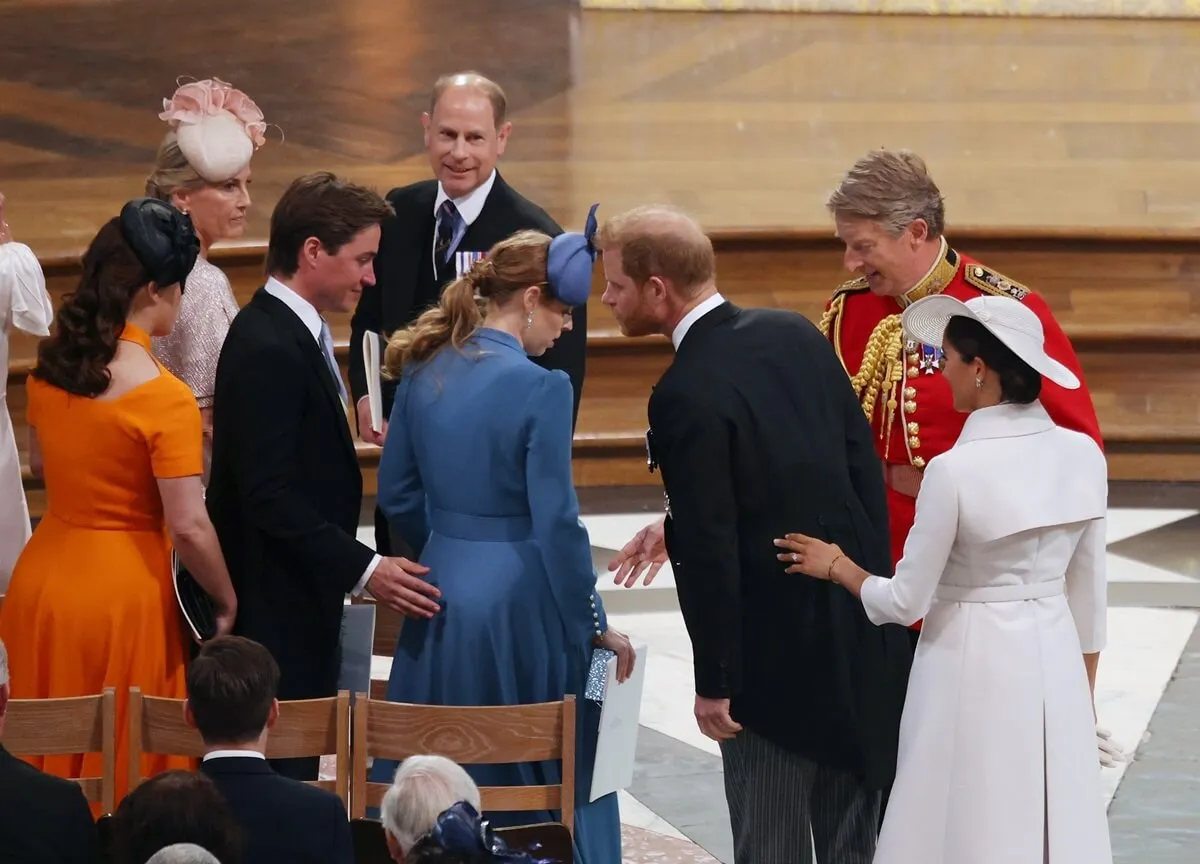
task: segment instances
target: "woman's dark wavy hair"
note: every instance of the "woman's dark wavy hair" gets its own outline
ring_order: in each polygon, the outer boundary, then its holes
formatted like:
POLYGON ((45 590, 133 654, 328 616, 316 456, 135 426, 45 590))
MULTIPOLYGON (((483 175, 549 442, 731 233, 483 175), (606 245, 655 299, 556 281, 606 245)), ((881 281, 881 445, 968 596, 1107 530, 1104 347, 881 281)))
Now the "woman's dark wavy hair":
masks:
POLYGON ((943 339, 969 363, 978 357, 990 369, 999 375, 1002 401, 1018 404, 1028 404, 1037 399, 1042 387, 1042 376, 1018 356, 979 322, 963 316, 954 316, 949 319, 943 339))
POLYGON ((82 277, 75 291, 64 298, 55 317, 53 334, 40 343, 37 363, 32 373, 35 377, 75 395, 90 397, 98 396, 108 388, 111 378, 108 366, 115 355, 119 336, 124 327, 134 294, 151 281, 151 277, 123 236, 118 218, 113 218, 101 228, 82 257, 82 277))

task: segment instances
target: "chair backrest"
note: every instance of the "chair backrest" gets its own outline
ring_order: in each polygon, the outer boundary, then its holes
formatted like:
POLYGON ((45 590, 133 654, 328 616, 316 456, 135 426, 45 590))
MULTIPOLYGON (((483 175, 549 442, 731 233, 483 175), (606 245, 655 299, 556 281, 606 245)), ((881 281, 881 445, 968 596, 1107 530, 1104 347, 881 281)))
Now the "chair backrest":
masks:
MULTIPOLYGON (((350 741, 350 693, 342 690, 336 697, 307 700, 280 701, 279 719, 268 736, 266 754, 269 759, 336 755, 336 778, 332 781, 317 780, 309 783, 336 793, 349 809, 350 741)), ((130 789, 142 780, 140 767, 142 753, 195 757, 203 756, 204 748, 199 732, 187 725, 184 716, 185 700, 141 695, 139 687, 130 689, 130 789)))
POLYGON ((375 616, 372 655, 390 658, 394 656, 405 617, 385 604, 379 603, 368 597, 356 597, 350 601, 355 604, 372 605, 375 610, 375 616))
MULTIPOLYGON (((372 655, 392 659, 395 655, 400 633, 404 622, 404 616, 382 603, 378 603, 370 597, 362 596, 351 599, 351 603, 372 606, 375 614, 372 647, 372 655)), ((385 699, 388 681, 385 679, 371 679, 368 696, 372 699, 385 699)))
POLYGON ((115 805, 116 737, 116 701, 114 688, 106 688, 102 694, 91 696, 39 699, 13 699, 8 702, 2 743, 8 751, 19 756, 74 755, 100 753, 102 757, 102 776, 77 779, 89 803, 100 803, 103 813, 111 813, 115 805))
POLYGON ((367 758, 403 759, 416 754, 438 754, 461 764, 500 764, 562 759, 562 784, 546 786, 481 787, 482 808, 494 811, 562 810, 562 823, 573 833, 575 754, 575 697, 567 696, 563 701, 530 705, 471 707, 414 705, 356 698, 353 741, 352 817, 364 817, 367 808, 378 806, 390 784, 367 782, 367 758))

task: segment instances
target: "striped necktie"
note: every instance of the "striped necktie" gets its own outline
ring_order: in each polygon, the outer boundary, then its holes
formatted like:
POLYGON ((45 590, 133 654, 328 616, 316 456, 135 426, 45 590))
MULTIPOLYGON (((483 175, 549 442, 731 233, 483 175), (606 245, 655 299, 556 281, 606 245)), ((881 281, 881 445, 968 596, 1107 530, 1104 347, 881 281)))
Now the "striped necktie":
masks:
POLYGON ((320 343, 327 366, 333 378, 343 405, 347 405, 347 395, 344 382, 337 366, 334 354, 334 349, 331 331, 326 321, 322 317, 321 322, 320 343))

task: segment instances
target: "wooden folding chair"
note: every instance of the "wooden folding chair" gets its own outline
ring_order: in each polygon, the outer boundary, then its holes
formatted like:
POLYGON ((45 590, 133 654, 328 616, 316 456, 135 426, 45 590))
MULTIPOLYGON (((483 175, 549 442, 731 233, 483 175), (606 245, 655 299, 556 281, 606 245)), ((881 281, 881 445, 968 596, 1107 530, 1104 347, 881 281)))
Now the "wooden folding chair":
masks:
POLYGON ((101 695, 64 698, 30 699, 14 699, 9 701, 6 713, 2 743, 9 752, 18 756, 74 755, 100 753, 102 757, 102 775, 98 778, 90 777, 77 779, 89 803, 99 803, 103 813, 111 813, 115 805, 116 733, 116 701, 114 688, 106 688, 101 695))
POLYGON ((530 705, 473 707, 433 706, 396 703, 356 698, 354 713, 352 798, 352 818, 364 817, 368 807, 377 807, 390 784, 367 782, 367 758, 402 760, 416 754, 439 754, 460 764, 500 764, 562 759, 562 784, 548 786, 481 787, 482 808, 493 811, 562 810, 562 823, 573 833, 575 754, 575 698, 569 695, 563 701, 530 705))
MULTIPOLYGON (((399 637, 405 618, 400 614, 384 604, 379 603, 370 597, 352 598, 352 603, 374 606, 375 612, 375 623, 372 652, 374 656, 386 657, 390 659, 394 657, 399 637)), ((373 680, 370 685, 370 699, 386 699, 387 680, 373 680)))
MULTIPOLYGON (((336 779, 309 781, 312 785, 335 792, 349 809, 350 740, 350 693, 342 690, 338 696, 320 699, 281 701, 278 720, 268 736, 266 756, 270 759, 321 756, 332 753, 336 755, 336 779)), ((142 695, 139 687, 130 689, 130 733, 129 772, 131 789, 141 782, 141 754, 146 753, 191 757, 201 757, 205 751, 199 732, 187 725, 184 715, 184 700, 142 695)))

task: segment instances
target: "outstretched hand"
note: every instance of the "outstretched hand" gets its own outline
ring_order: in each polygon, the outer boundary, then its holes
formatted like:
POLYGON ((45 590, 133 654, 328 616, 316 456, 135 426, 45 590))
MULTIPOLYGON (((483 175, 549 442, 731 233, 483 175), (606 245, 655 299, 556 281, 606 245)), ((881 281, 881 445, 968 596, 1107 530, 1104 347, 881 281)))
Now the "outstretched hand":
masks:
POLYGON ((632 538, 609 563, 608 570, 617 572, 613 583, 629 588, 636 585, 639 577, 645 572, 644 585, 649 586, 668 559, 665 541, 665 516, 664 519, 645 527, 632 538))

